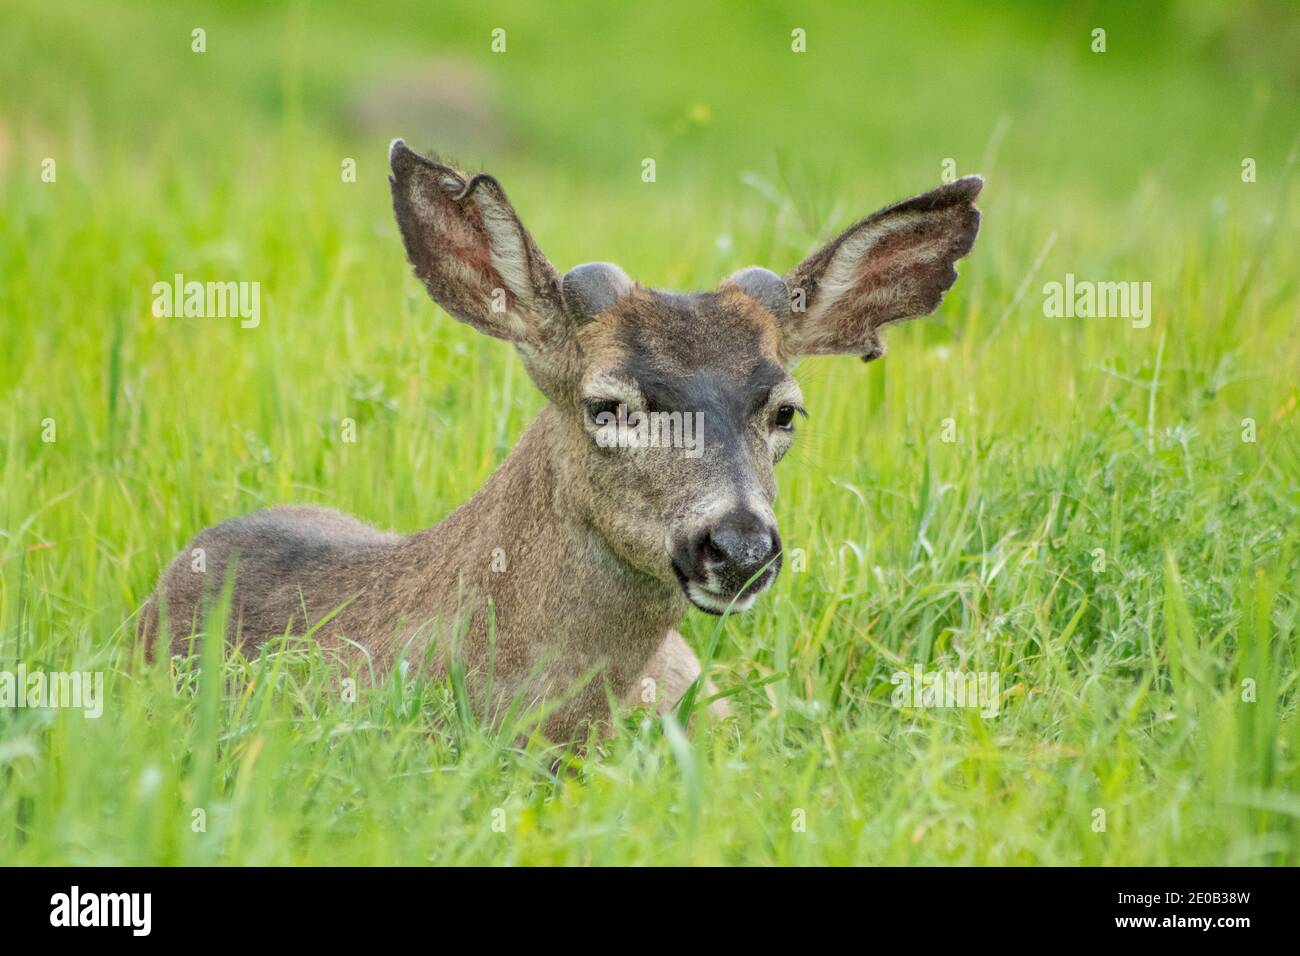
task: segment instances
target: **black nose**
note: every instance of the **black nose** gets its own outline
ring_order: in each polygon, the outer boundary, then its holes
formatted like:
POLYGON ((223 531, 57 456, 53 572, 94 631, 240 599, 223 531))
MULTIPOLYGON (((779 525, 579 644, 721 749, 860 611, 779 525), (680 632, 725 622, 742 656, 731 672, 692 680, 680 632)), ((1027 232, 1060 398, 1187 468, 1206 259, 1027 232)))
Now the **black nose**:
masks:
POLYGON ((730 512, 704 533, 698 544, 696 567, 706 579, 711 574, 726 592, 737 593, 756 575, 770 564, 769 572, 774 574, 779 568, 780 541, 774 529, 770 529, 760 517, 750 511, 738 509, 730 512))

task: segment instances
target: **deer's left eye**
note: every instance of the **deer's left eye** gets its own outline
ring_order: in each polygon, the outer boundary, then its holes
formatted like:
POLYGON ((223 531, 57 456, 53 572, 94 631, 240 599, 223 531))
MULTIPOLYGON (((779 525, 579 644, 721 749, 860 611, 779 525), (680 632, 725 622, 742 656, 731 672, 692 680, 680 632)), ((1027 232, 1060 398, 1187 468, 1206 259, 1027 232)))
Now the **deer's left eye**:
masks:
POLYGON ((797 407, 791 404, 783 404, 777 409, 774 421, 775 427, 788 431, 793 431, 793 422, 797 407))
POLYGON ((594 425, 601 425, 607 423, 611 417, 616 417, 621 403, 616 400, 592 399, 584 402, 585 409, 589 418, 594 425))

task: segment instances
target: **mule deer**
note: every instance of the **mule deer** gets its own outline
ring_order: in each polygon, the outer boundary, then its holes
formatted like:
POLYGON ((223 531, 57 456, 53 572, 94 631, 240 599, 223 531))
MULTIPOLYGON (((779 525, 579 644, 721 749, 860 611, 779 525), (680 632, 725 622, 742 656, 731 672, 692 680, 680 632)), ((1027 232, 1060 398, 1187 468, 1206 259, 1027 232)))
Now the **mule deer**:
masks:
POLYGON ((711 614, 748 609, 780 572, 781 544, 773 512, 774 466, 791 447, 804 398, 789 369, 801 355, 842 353, 879 358, 883 325, 933 311, 956 278, 954 262, 970 252, 978 230, 981 178, 968 177, 881 210, 857 223, 782 277, 761 267, 738 271, 712 292, 683 294, 643 288, 612 263, 586 263, 561 276, 538 249, 496 180, 419 156, 398 139, 390 149, 392 199, 407 257, 434 300, 456 319, 513 344, 548 404, 481 490, 432 529, 405 536, 379 531, 341 513, 319 507, 274 507, 201 532, 169 567, 141 612, 141 639, 185 651, 205 605, 233 566, 233 604, 227 637, 254 648, 271 638, 315 628, 314 638, 345 655, 360 647, 380 672, 402 660, 443 673, 453 652, 465 666, 471 690, 483 698, 491 670, 491 713, 505 700, 552 701, 542 731, 552 740, 571 740, 607 716, 609 699, 638 703, 645 688, 654 687, 659 712, 673 705, 700 673, 700 663, 675 628, 691 605, 711 614), (602 441, 638 415, 697 413, 705 428, 697 453, 653 443, 602 441), (193 573, 190 554, 202 548, 207 573, 193 573), (160 607, 166 610, 169 635, 159 634, 160 607))

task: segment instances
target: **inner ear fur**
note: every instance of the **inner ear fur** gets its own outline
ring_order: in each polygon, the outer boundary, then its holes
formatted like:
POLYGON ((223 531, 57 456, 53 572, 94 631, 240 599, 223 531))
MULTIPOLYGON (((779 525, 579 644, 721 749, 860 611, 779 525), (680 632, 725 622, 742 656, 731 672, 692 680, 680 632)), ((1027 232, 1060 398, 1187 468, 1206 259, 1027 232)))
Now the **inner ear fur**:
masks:
POLYGON ((433 299, 454 317, 492 336, 530 347, 540 347, 559 330, 563 320, 558 273, 542 253, 520 221, 499 182, 488 174, 465 175, 453 166, 412 152, 400 138, 390 146, 391 186, 394 210, 409 262, 433 299))
POLYGON ((884 208, 853 225, 784 276, 794 306, 784 324, 785 347, 790 357, 818 354, 857 354, 868 360, 881 356, 885 348, 878 331, 886 324, 931 313, 957 278, 955 262, 969 253, 979 232, 980 214, 973 204, 983 187, 982 177, 970 176, 884 208))

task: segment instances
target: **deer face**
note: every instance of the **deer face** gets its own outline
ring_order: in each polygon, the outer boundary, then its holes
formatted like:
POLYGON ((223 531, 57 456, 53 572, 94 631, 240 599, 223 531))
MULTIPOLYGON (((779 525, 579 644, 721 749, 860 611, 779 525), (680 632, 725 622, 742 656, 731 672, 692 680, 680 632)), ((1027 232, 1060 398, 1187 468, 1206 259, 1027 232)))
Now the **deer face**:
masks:
POLYGON ((790 371, 800 355, 846 353, 874 360, 885 352, 878 330, 887 323, 932 312, 956 277, 954 262, 971 250, 980 218, 973 204, 983 182, 972 176, 880 211, 856 224, 784 276, 755 267, 733 275, 712 292, 685 294, 643 289, 615 265, 592 262, 560 276, 536 247, 495 180, 486 175, 467 177, 449 166, 420 157, 396 140, 390 153, 394 207, 410 261, 435 300, 456 318, 515 345, 533 379, 561 417, 567 492, 616 555, 649 575, 678 585, 694 606, 711 613, 747 609, 780 572, 781 543, 772 506, 776 491, 774 467, 791 446, 805 400, 790 371))
POLYGON ((599 284, 608 297, 575 333, 582 360, 578 386, 563 412, 572 429, 581 431, 581 439, 571 445, 581 457, 580 473, 592 517, 606 538, 628 561, 678 584, 697 608, 714 613, 745 609, 775 579, 781 564, 781 546, 772 505, 776 490, 774 466, 789 448, 803 399, 798 385, 784 366, 778 320, 767 308, 736 288, 685 295, 636 288, 615 266, 582 266, 564 277, 563 289, 568 309, 580 315, 594 303, 588 290, 599 284))

